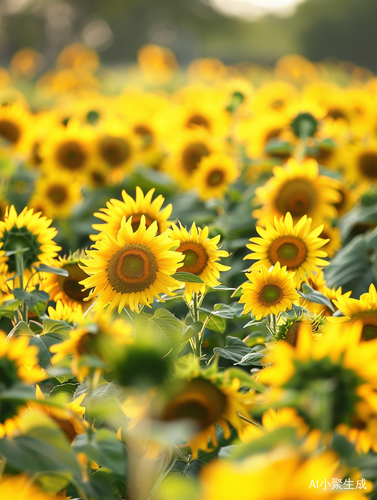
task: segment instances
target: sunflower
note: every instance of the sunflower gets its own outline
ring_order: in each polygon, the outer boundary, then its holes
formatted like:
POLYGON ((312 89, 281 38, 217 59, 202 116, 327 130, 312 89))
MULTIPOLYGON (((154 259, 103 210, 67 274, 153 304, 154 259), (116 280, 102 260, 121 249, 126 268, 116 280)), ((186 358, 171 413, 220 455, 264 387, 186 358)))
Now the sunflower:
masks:
POLYGON ((313 290, 317 291, 321 293, 327 297, 333 306, 333 311, 327 306, 323 304, 314 303, 307 300, 301 297, 299 303, 302 306, 317 316, 320 315, 328 317, 333 315, 334 311, 338 310, 334 300, 339 296, 342 296, 342 289, 340 286, 338 289, 332 288, 327 287, 326 282, 323 271, 322 270, 317 273, 313 275, 308 276, 303 283, 306 283, 313 288, 313 290))
POLYGON ((55 218, 67 218, 71 215, 74 205, 81 201, 81 184, 79 180, 73 181, 71 176, 64 171, 60 171, 58 176, 54 175, 41 176, 36 182, 34 187, 34 191, 29 203, 31 207, 37 206, 41 199, 44 205, 43 214, 48 217, 55 218))
MULTIPOLYGON (((20 474, 16 475, 5 475, 0 478, 0 496, 2 500, 58 500, 60 497, 55 494, 44 492, 40 486, 34 483, 33 479, 25 474, 20 474)), ((66 497, 61 497, 62 500, 66 497)))
POLYGON ((0 107, 0 143, 13 151, 16 151, 22 153, 27 153, 29 149, 29 140, 32 121, 30 114, 25 108, 25 107, 18 103, 14 103, 0 107))
POLYGON ((189 438, 187 443, 190 447, 194 458, 198 457, 198 449, 209 451, 209 438, 216 448, 217 444, 215 429, 216 424, 224 428, 224 438, 230 437, 229 423, 239 432, 244 428, 245 422, 239 415, 247 416, 253 404, 254 392, 241 393, 239 390, 241 385, 239 378, 230 379, 227 372, 217 373, 212 367, 207 370, 195 367, 195 369, 189 368, 185 376, 180 376, 163 386, 151 402, 151 417, 159 421, 166 422, 192 421, 197 431, 189 438))
POLYGON ((81 304, 70 305, 58 299, 54 308, 50 306, 48 308, 47 316, 52 319, 65 322, 72 325, 82 321, 84 312, 83 311, 81 304))
POLYGON ((171 288, 177 288, 179 284, 171 275, 175 273, 183 257, 181 253, 173 251, 177 248, 178 243, 169 238, 167 232, 156 236, 158 226, 156 220, 147 229, 145 216, 142 216, 138 229, 134 231, 132 225, 132 218, 127 220, 123 218, 116 240, 106 233, 102 233, 101 239, 96 242, 91 251, 87 251, 88 258, 82 261, 83 270, 90 276, 81 282, 85 289, 91 289, 88 299, 98 296, 95 307, 100 308, 108 306, 110 311, 118 307, 119 313, 125 305, 135 311, 139 312, 139 304, 150 306, 154 298, 158 298, 160 293, 171 294, 171 288))
POLYGON ((259 115, 274 112, 282 114, 287 113, 289 106, 297 100, 298 94, 297 90, 294 86, 287 82, 281 81, 272 81, 267 83, 266 83, 257 89, 254 94, 253 107, 254 112, 259 115))
MULTIPOLYGON (((57 256, 57 252, 61 249, 53 240, 57 233, 56 229, 49 227, 52 221, 44 217, 40 216, 40 213, 33 213, 33 210, 25 207, 18 216, 14 206, 9 207, 7 207, 5 216, 3 221, 0 221, 0 249, 3 251, 13 251, 19 249, 27 249, 22 253, 24 269, 31 269, 33 264, 42 263, 49 265, 53 265, 53 259, 57 256)), ((17 272, 16 254, 13 255, 0 257, 0 273, 4 274, 17 272)))
POLYGON ((324 227, 319 237, 328 241, 322 248, 323 251, 325 251, 330 259, 334 257, 334 256, 340 249, 342 245, 340 229, 338 227, 334 227, 326 221, 324 227))
MULTIPOLYGON (((120 318, 113 320, 108 312, 97 312, 95 315, 85 316, 75 329, 70 330, 68 339, 61 343, 52 345, 50 350, 54 355, 51 361, 55 365, 68 356, 72 356, 72 364, 71 366, 73 374, 81 381, 90 373, 91 369, 85 361, 85 356, 89 355, 97 358, 104 363, 122 346, 127 345, 132 342, 130 325, 120 318)), ((102 367, 99 371, 103 371, 102 367)))
POLYGON ((273 220, 274 216, 280 216, 290 212, 295 222, 305 215, 320 223, 326 218, 335 218, 337 214, 334 204, 339 201, 340 197, 336 190, 332 187, 332 178, 318 174, 318 163, 312 159, 305 160, 301 165, 291 158, 285 167, 276 166, 273 170, 274 176, 268 180, 265 186, 257 188, 255 204, 261 204, 261 208, 254 210, 253 216, 258 219, 258 225, 264 225, 268 221, 273 220))
POLYGON ((323 337, 315 342, 312 341, 312 332, 308 326, 302 328, 295 348, 285 342, 277 344, 274 350, 269 353, 275 364, 262 370, 259 376, 259 381, 273 386, 266 398, 272 401, 291 395, 293 401, 296 394, 301 394, 302 403, 298 409, 300 416, 304 417, 311 428, 318 428, 319 423, 315 404, 310 403, 318 392, 330 380, 334 381, 333 385, 321 393, 327 401, 322 404, 328 404, 328 410, 327 421, 321 424, 326 426, 322 431, 335 431, 338 425, 344 424, 351 428, 358 426, 364 427, 377 403, 377 375, 374 368, 377 361, 377 340, 372 340, 368 342, 360 342, 362 331, 362 324, 356 323, 347 327, 343 325, 329 325, 325 328, 323 337))
POLYGON ((375 184, 377 181, 377 138, 367 140, 366 144, 364 141, 359 141, 343 149, 342 158, 344 162, 344 174, 347 181, 352 185, 356 185, 360 187, 360 189, 365 190, 369 188, 371 184, 375 184))
MULTIPOLYGON (((337 471, 339 459, 335 452, 329 451, 322 452, 311 457, 306 458, 303 453, 290 447, 280 447, 262 455, 249 456, 242 461, 217 460, 204 469, 200 479, 203 493, 199 500, 227 500, 232 497, 241 500, 286 500, 303 498, 303 490, 307 500, 321 499, 326 500, 366 500, 368 497, 359 490, 353 489, 346 491, 331 488, 330 478, 337 478, 341 483, 344 476, 344 471, 337 471)), ((349 484, 359 484, 353 482, 349 484)))
POLYGON ((236 179, 240 175, 235 160, 223 153, 214 153, 201 159, 193 175, 193 183, 197 188, 201 200, 207 200, 211 198, 222 198, 229 187, 236 179))
POLYGON ((180 242, 176 252, 181 252, 184 256, 183 266, 180 269, 181 272, 186 272, 194 274, 201 278, 204 283, 185 283, 185 294, 187 302, 191 301, 194 293, 198 293, 205 294, 206 286, 213 287, 219 285, 220 271, 227 271, 231 267, 219 263, 220 259, 229 256, 228 252, 218 249, 217 246, 220 240, 220 235, 210 239, 208 237, 209 230, 207 226, 203 229, 197 228, 194 221, 189 233, 183 226, 172 225, 170 237, 173 241, 180 242))
POLYGON ((278 261, 270 271, 263 266, 253 272, 245 275, 250 280, 242 285, 242 294, 239 302, 245 304, 243 313, 246 314, 252 312, 253 317, 258 320, 270 314, 274 314, 291 309, 293 302, 298 300, 299 296, 295 289, 293 282, 294 272, 287 272, 286 267, 281 267, 278 261))
POLYGON ((333 186, 340 195, 340 199, 335 203, 333 203, 338 213, 338 217, 341 217, 343 215, 356 205, 358 201, 358 198, 354 191, 351 190, 348 185, 341 181, 333 178, 333 186))
POLYGON ((167 138, 167 145, 172 154, 164 167, 169 175, 173 176, 176 180, 181 188, 185 190, 195 187, 193 181, 193 175, 199 165, 202 158, 208 156, 212 153, 219 152, 224 152, 225 146, 217 140, 207 131, 203 128, 198 127, 197 129, 193 130, 184 131, 174 134, 172 139, 167 138))
POLYGON ((114 183, 121 182, 127 172, 130 172, 135 161, 135 157, 137 146, 134 138, 128 125, 123 121, 113 117, 101 123, 97 131, 98 135, 95 144, 96 160, 106 165, 110 173, 109 180, 114 183))
POLYGON ((250 238, 251 244, 246 245, 253 253, 247 255, 244 259, 258 260, 251 267, 265 266, 269 268, 279 262, 281 266, 286 266, 287 270, 296 272, 293 279, 297 286, 308 274, 318 272, 320 267, 328 265, 328 261, 322 260, 328 255, 319 249, 325 245, 327 241, 318 237, 323 229, 323 225, 311 230, 311 226, 312 220, 304 215, 294 226, 291 214, 288 212, 285 217, 281 217, 279 221, 275 216, 274 225, 267 223, 266 229, 256 226, 257 231, 261 237, 254 238, 250 238))
POLYGON ((89 293, 83 289, 83 286, 79 283, 87 277, 86 273, 79 265, 81 259, 85 256, 84 252, 79 251, 64 257, 59 257, 58 263, 55 261, 54 266, 68 272, 68 276, 63 276, 55 274, 50 274, 43 284, 43 289, 49 293, 51 301, 60 301, 72 307, 80 306, 84 312, 89 308, 93 301, 85 301, 88 297, 89 293))
POLYGON ((80 434, 84 434, 88 425, 86 421, 82 418, 85 412, 85 407, 82 407, 81 405, 86 395, 86 392, 66 405, 66 408, 61 408, 50 405, 43 404, 43 401, 46 399, 38 385, 36 387, 36 398, 42 403, 34 402, 29 403, 29 407, 34 408, 46 414, 59 426, 66 436, 70 443, 72 443, 76 436, 80 434))
POLYGON ((375 286, 372 283, 369 288, 369 292, 361 295, 359 300, 350 297, 351 293, 350 291, 342 296, 338 294, 334 302, 339 309, 345 316, 343 317, 336 317, 330 318, 331 322, 351 323, 358 322, 362 322, 362 340, 367 341, 377 338, 377 295, 375 286))
MULTIPOLYGON (((95 213, 94 216, 104 221, 106 224, 94 224, 93 228, 101 232, 105 231, 110 236, 115 240, 121 226, 121 222, 124 217, 127 221, 132 217, 131 227, 135 232, 139 227, 142 216, 145 216, 145 222, 147 229, 153 222, 157 222, 157 233, 162 234, 170 227, 171 223, 169 220, 172 210, 171 203, 162 209, 163 204, 165 200, 163 196, 159 195, 152 201, 155 188, 151 188, 145 196, 139 185, 136 188, 136 199, 133 199, 124 189, 122 192, 123 201, 112 199, 107 203, 107 208, 100 209, 100 212, 95 213)), ((101 236, 98 235, 90 235, 91 239, 95 241, 101 236)))
POLYGON ((91 163, 93 163, 93 147, 95 136, 94 130, 89 126, 83 126, 74 120, 70 120, 66 126, 55 127, 42 144, 40 150, 40 155, 42 159, 41 167, 48 174, 53 169, 66 172, 76 179, 79 174, 84 174, 91 163))

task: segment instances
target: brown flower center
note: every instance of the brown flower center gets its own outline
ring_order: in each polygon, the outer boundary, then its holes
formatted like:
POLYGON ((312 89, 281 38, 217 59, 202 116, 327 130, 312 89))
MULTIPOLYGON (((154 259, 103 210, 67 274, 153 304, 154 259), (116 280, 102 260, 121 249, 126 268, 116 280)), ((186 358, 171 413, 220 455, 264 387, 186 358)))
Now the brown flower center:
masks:
POLYGON ((20 129, 17 124, 9 120, 3 119, 1 120, 0 121, 0 136, 1 136, 5 139, 11 143, 17 143, 21 136, 21 132, 20 129))
POLYGON ((259 293, 259 301, 263 306, 267 307, 278 304, 283 297, 283 293, 282 289, 278 286, 274 284, 265 284, 259 293))
POLYGON ((186 124, 186 128, 194 128, 195 126, 199 126, 209 130, 211 129, 209 120, 205 117, 202 115, 198 114, 194 114, 187 120, 186 124))
POLYGON ((209 156, 210 152, 208 148, 205 144, 198 142, 194 143, 188 144, 182 153, 182 163, 183 167, 187 174, 192 174, 193 172, 197 168, 200 161, 204 156, 209 156))
POLYGON ((192 242, 183 242, 176 251, 184 253, 184 258, 183 265, 179 270, 183 272, 187 272, 198 275, 202 273, 206 266, 209 258, 207 253, 203 246, 200 244, 192 242))
POLYGON ((156 258, 152 251, 146 246, 139 244, 127 244, 110 259, 107 270, 108 279, 113 289, 121 293, 130 293, 145 291, 149 286, 155 282, 158 270, 158 266, 156 258))
POLYGON ((212 170, 207 177, 207 184, 212 187, 213 186, 217 186, 221 184, 224 181, 225 175, 224 171, 219 168, 212 170))
POLYGON ((124 139, 120 137, 114 137, 108 136, 101 139, 99 145, 99 149, 101 157, 112 167, 119 166, 129 158, 131 154, 131 148, 128 142, 124 139))
POLYGON ((60 145, 57 149, 56 155, 58 162, 66 168, 73 171, 83 168, 85 163, 87 159, 87 154, 82 145, 78 142, 73 140, 69 140, 60 145))
POLYGON ((69 274, 68 277, 58 276, 58 282, 60 290, 64 292, 71 300, 78 302, 83 303, 85 298, 88 296, 88 291, 83 290, 83 286, 78 283, 83 280, 88 276, 76 263, 74 264, 67 264, 63 266, 63 269, 67 270, 69 274))
POLYGON ((302 216, 307 214, 315 207, 317 199, 317 194, 315 189, 311 183, 304 179, 294 179, 286 182, 281 188, 275 200, 276 207, 281 214, 291 213, 292 217, 297 218, 301 218, 302 216))
POLYGON ((359 156, 358 161, 358 166, 363 175, 371 179, 377 179, 377 152, 364 152, 359 156))
POLYGON ((307 255, 307 247, 303 241, 293 236, 282 236, 271 243, 268 253, 269 254, 269 258, 273 265, 277 262, 280 262, 281 266, 287 266, 287 270, 296 270, 305 262, 307 255))
POLYGON ((49 188, 47 192, 47 196, 54 205, 62 205, 66 200, 68 196, 67 189, 65 186, 61 185, 54 185, 49 188))

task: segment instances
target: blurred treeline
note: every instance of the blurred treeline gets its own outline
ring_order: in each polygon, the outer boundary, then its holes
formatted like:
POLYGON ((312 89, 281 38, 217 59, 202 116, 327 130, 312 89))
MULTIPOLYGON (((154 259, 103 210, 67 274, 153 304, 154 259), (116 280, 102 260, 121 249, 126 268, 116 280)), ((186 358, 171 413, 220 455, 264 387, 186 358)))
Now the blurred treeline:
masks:
POLYGON ((300 54, 314 61, 332 58, 351 61, 377 72, 377 0, 310 0, 298 6, 295 14, 287 18, 268 16, 256 22, 223 16, 212 8, 208 0, 0 0, 0 64, 6 66, 15 52, 25 46, 33 47, 45 56, 47 66, 51 64, 62 47, 76 41, 83 41, 100 51, 103 64, 110 64, 134 61, 139 47, 147 43, 155 43, 166 46, 175 52, 180 63, 184 65, 195 57, 218 57, 228 64, 244 60, 272 64, 281 56, 288 53, 300 54))

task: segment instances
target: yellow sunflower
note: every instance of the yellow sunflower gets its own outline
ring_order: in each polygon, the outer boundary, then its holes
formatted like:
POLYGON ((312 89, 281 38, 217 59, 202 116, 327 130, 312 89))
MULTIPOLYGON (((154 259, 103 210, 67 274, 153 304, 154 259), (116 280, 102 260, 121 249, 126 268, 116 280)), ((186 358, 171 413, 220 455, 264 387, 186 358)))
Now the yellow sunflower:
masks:
MULTIPOLYGON (((58 500, 60 497, 55 494, 44 492, 40 486, 34 483, 32 478, 24 474, 20 474, 16 475, 5 475, 0 478, 0 496, 2 500, 58 500)), ((61 497, 64 500, 66 497, 61 497)))
POLYGON ((228 252, 221 250, 217 246, 220 240, 220 235, 210 239, 208 237, 209 230, 207 226, 203 229, 197 228, 195 223, 193 223, 189 233, 183 226, 172 225, 170 236, 171 239, 179 244, 176 252, 181 252, 184 256, 183 266, 178 271, 196 274, 205 283, 185 283, 185 294, 187 302, 191 301, 194 293, 205 293, 206 286, 213 287, 219 285, 220 271, 227 271, 231 267, 219 263, 220 259, 229 256, 228 252))
POLYGON ((207 200, 211 198, 222 198, 229 187, 237 178, 240 175, 235 160, 223 153, 214 153, 201 159, 193 175, 193 183, 197 189, 201 200, 207 200))
POLYGON ((368 341, 377 338, 377 295, 375 286, 372 283, 369 288, 369 292, 361 295, 359 299, 350 298, 351 292, 348 292, 342 296, 338 294, 334 302, 339 309, 345 316, 343 317, 334 317, 329 319, 332 322, 348 323, 361 322, 363 326, 362 331, 362 340, 368 341))
POLYGON ((305 215, 312 218, 317 223, 321 223, 326 218, 335 218, 337 214, 334 204, 339 201, 340 196, 334 188, 330 177, 319 175, 317 162, 312 159, 305 160, 301 165, 291 158, 285 167, 276 166, 273 170, 274 175, 264 186, 257 188, 255 204, 262 205, 262 207, 253 211, 253 216, 258 219, 258 225, 264 225, 268 221, 272 221, 275 216, 280 216, 290 212, 295 222, 305 215))
MULTIPOLYGON (((346 327, 342 325, 327 325, 321 338, 313 342, 310 327, 303 325, 295 348, 286 342, 278 343, 270 354, 274 363, 261 371, 258 378, 260 382, 272 386, 266 399, 272 401, 286 397, 286 390, 293 398, 295 393, 299 394, 308 399, 301 404, 298 410, 300 415, 307 421, 311 428, 318 428, 319 423, 315 407, 311 402, 315 396, 316 388, 334 379, 334 383, 324 397, 328 398, 329 407, 326 425, 328 431, 335 431, 340 424, 353 428, 364 428, 377 404, 377 375, 375 369, 377 358, 377 340, 371 340, 367 342, 360 342, 362 331, 362 324, 356 323, 346 327)), ((370 436, 376 445, 375 436, 370 436)))
POLYGON ((254 94, 253 105, 253 109, 256 114, 262 114, 276 112, 283 114, 287 113, 289 107, 298 97, 298 91, 292 84, 282 81, 271 81, 266 83, 257 89, 254 94))
POLYGON ((333 178, 333 186, 338 193, 340 194, 340 198, 337 202, 333 203, 338 213, 338 217, 341 217, 343 215, 356 205, 358 201, 358 198, 354 191, 352 191, 348 185, 341 181, 333 178))
POLYGON ((95 134, 91 126, 84 126, 73 120, 70 119, 66 127, 62 126, 54 128, 51 133, 47 135, 46 139, 42 144, 40 150, 40 155, 42 159, 41 167, 48 174, 53 169, 59 172, 63 170, 75 178, 79 175, 84 173, 93 161, 93 153, 95 134))
POLYGON ((74 205, 81 201, 81 184, 79 180, 72 180, 72 176, 61 170, 58 175, 49 175, 40 177, 36 182, 34 187, 34 191, 29 203, 30 207, 38 206, 42 199, 44 205, 43 214, 48 217, 55 218, 67 218, 71 215, 74 205))
POLYGON ((106 233, 102 233, 101 238, 93 246, 94 250, 87 251, 87 259, 82 261, 83 270, 90 276, 81 282, 85 289, 91 289, 88 300, 98 296, 95 307, 99 308, 108 307, 111 311, 117 307, 119 312, 126 306, 132 310, 139 311, 139 304, 149 306, 160 293, 171 294, 171 289, 180 286, 172 276, 180 265, 183 255, 174 251, 179 244, 168 237, 167 232, 156 236, 158 227, 156 220, 147 229, 145 216, 142 216, 138 229, 134 231, 132 227, 132 219, 122 219, 121 226, 116 240, 106 233))
POLYGON ((250 280, 242 285, 242 294, 239 302, 245 304, 244 309, 244 314, 251 312, 253 316, 257 320, 261 319, 269 314, 276 314, 291 309, 293 302, 298 301, 299 297, 293 282, 294 272, 288 272, 286 267, 281 267, 278 261, 270 271, 264 267, 257 268, 251 273, 245 275, 250 280))
POLYGON ((10 150, 22 153, 27 153, 30 146, 30 132, 32 125, 32 120, 28 111, 20 103, 15 103, 0 107, 0 141, 1 145, 10 148, 10 150))
POLYGON ((186 190, 195 187, 193 181, 193 174, 198 167, 201 159, 215 152, 223 152, 225 148, 224 144, 220 141, 216 139, 207 131, 203 128, 198 127, 197 129, 184 131, 174 134, 172 139, 166 138, 167 146, 171 154, 164 168, 178 183, 182 190, 186 190))
POLYGON ((367 140, 366 144, 364 141, 359 141, 343 149, 342 156, 344 167, 344 174, 346 179, 351 184, 359 186, 363 191, 369 188, 371 184, 375 184, 377 181, 377 138, 367 140))
POLYGON ((83 269, 79 266, 80 260, 85 256, 84 252, 77 251, 77 252, 63 258, 59 256, 58 262, 55 261, 54 266, 58 268, 63 269, 68 272, 68 276, 62 276, 55 274, 49 274, 43 284, 43 289, 50 295, 50 299, 56 302, 60 301, 72 307, 80 306, 84 312, 89 308, 93 301, 87 301, 89 293, 83 289, 83 286, 79 283, 88 276, 83 269))
POLYGON ((342 246, 341 235, 339 227, 334 227, 326 221, 324 227, 319 237, 328 241, 322 248, 323 251, 325 251, 330 259, 339 251, 342 246))
POLYGON ((54 308, 49 305, 47 315, 51 319, 63 321, 70 324, 75 324, 81 321, 84 313, 81 304, 70 305, 58 299, 54 308))
POLYGON ((72 356, 72 372, 80 382, 89 375, 91 369, 85 361, 85 356, 88 355, 94 356, 106 363, 119 348, 132 342, 131 334, 132 332, 130 325, 120 318, 112 320, 109 312, 99 312, 84 317, 75 329, 70 330, 68 339, 61 343, 52 345, 49 350, 54 354, 51 360, 55 365, 68 356, 72 356))
POLYGON ((246 426, 245 422, 239 415, 247 417, 254 403, 254 392, 243 393, 239 391, 241 384, 238 378, 229 379, 227 372, 217 373, 211 368, 207 370, 196 368, 189 371, 185 377, 178 377, 161 388, 151 403, 151 417, 163 422, 178 422, 182 420, 191 420, 197 431, 189 438, 187 443, 190 447, 194 458, 198 457, 198 450, 210 451, 209 440, 210 438, 214 447, 218 446, 215 431, 216 424, 224 428, 224 438, 230 437, 229 423, 239 432, 246 426))
POLYGON ((367 489, 356 489, 356 484, 363 488, 364 481, 351 481, 355 488, 346 491, 332 488, 332 477, 341 482, 345 471, 338 471, 339 463, 339 458, 333 451, 326 451, 307 458, 303 454, 292 448, 283 447, 271 451, 263 455, 250 456, 243 461, 216 460, 204 469, 201 475, 202 495, 199 500, 227 500, 232 497, 241 500, 283 500, 299 499, 304 497, 308 500, 320 499, 325 500, 367 500, 367 489))
POLYGON ((285 217, 281 217, 279 221, 275 216, 274 225, 267 223, 266 229, 257 226, 256 229, 261 237, 254 238, 250 238, 251 244, 246 245, 253 253, 247 255, 244 259, 258 260, 252 266, 252 268, 262 266, 269 268, 279 262, 281 266, 286 266, 288 271, 294 271, 294 282, 297 286, 306 276, 319 271, 321 267, 328 265, 329 263, 323 259, 328 255, 320 249, 328 242, 318 237, 323 229, 323 225, 311 230, 312 219, 303 216, 294 226, 291 214, 288 212, 285 217))
MULTIPOLYGON (((61 249, 53 240, 57 233, 56 229, 49 227, 52 221, 40 215, 40 213, 33 213, 33 210, 25 207, 22 212, 18 215, 13 204, 11 207, 7 207, 5 216, 3 221, 0 221, 0 249, 3 251, 11 251, 28 248, 22 253, 24 268, 30 270, 33 264, 42 263, 49 265, 53 265, 53 259, 57 256, 57 252, 61 249)), ((0 274, 15 273, 17 267, 16 255, 0 256, 0 274)))
MULTIPOLYGON (((171 203, 162 209, 163 204, 165 200, 163 196, 159 194, 152 202, 152 198, 155 191, 153 187, 145 196, 139 185, 136 188, 136 199, 133 199, 124 189, 122 192, 123 201, 115 199, 111 199, 107 204, 107 208, 100 209, 100 212, 95 213, 94 216, 104 221, 104 224, 94 224, 93 228, 101 232, 105 231, 110 236, 115 239, 121 226, 121 222, 124 217, 127 221, 132 217, 131 227, 135 232, 139 227, 142 216, 145 216, 145 222, 147 229, 153 222, 157 221, 158 235, 164 232, 171 226, 171 221, 168 220, 172 211, 171 203)), ((90 235, 91 239, 95 241, 101 236, 98 235, 90 235)))

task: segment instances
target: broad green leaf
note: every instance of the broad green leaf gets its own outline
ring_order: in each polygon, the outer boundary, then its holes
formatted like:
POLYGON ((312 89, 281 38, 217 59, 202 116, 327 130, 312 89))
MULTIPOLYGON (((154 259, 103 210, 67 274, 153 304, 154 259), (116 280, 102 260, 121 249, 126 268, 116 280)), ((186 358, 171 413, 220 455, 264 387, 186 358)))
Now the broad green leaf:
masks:
POLYGON ((206 463, 200 460, 196 459, 188 463, 184 461, 180 460, 176 461, 173 466, 170 473, 172 475, 176 474, 185 477, 190 477, 197 478, 201 470, 206 463))
POLYGON ((327 306, 333 313, 334 311, 334 307, 330 300, 323 294, 313 289, 312 287, 305 283, 303 283, 302 286, 302 292, 298 291, 299 295, 305 299, 311 302, 316 303, 327 306))
POLYGON ((204 283, 202 279, 198 276, 194 274, 185 272, 177 272, 172 275, 172 277, 178 281, 182 282, 195 283, 204 283))
POLYGON ((13 293, 14 297, 19 300, 23 300, 26 306, 30 308, 34 307, 38 302, 43 301, 49 301, 49 294, 41 290, 34 290, 30 292, 25 291, 20 288, 14 288, 13 293))
POLYGON ((251 348, 246 345, 243 341, 236 337, 227 336, 226 341, 226 345, 224 348, 214 347, 214 353, 219 355, 224 358, 228 359, 242 366, 247 365, 255 365, 260 366, 259 360, 263 357, 257 350, 258 346, 251 348), (251 355, 247 358, 247 362, 242 361, 247 355, 251 355))
POLYGON ((9 300, 2 303, 0 307, 0 318, 5 317, 10 319, 14 319, 13 318, 16 312, 19 307, 21 302, 16 299, 12 299, 14 300, 9 300))
POLYGON ((200 321, 204 323, 209 315, 210 319, 209 320, 206 324, 206 328, 213 331, 220 333, 224 333, 226 328, 226 322, 224 318, 220 316, 213 315, 209 310, 208 313, 204 312, 203 313, 203 309, 200 309, 199 313, 199 317, 200 321))
POLYGON ((200 321, 196 321, 198 322, 193 323, 185 328, 183 332, 182 341, 179 351, 181 351, 191 338, 200 332, 204 324, 200 321))
POLYGON ((38 265, 34 265, 33 267, 36 271, 41 272, 50 273, 65 277, 68 277, 69 275, 68 271, 66 269, 54 267, 52 266, 48 266, 42 263, 38 265))
POLYGON ((33 332, 29 327, 26 322, 22 321, 20 321, 11 331, 8 335, 8 338, 14 336, 21 336, 26 335, 24 336, 34 337, 34 333, 33 332))

